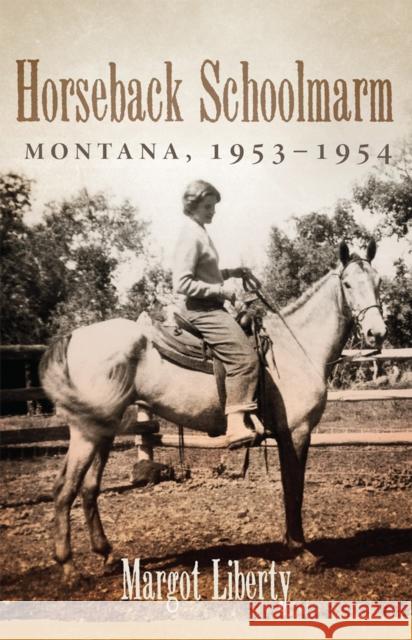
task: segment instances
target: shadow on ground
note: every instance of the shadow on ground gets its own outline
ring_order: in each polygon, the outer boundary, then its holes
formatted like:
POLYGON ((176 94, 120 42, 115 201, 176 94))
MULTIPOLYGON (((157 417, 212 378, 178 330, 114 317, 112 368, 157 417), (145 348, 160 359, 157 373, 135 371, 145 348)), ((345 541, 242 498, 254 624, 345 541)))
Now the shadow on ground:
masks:
MULTIPOLYGON (((377 529, 362 531, 349 538, 323 538, 309 543, 308 548, 317 558, 323 570, 336 567, 355 569, 361 560, 373 557, 387 557, 412 550, 412 529, 399 529, 377 528, 377 529)), ((152 570, 158 569, 169 570, 178 567, 193 567, 194 561, 198 562, 200 568, 210 568, 212 559, 218 558, 223 561, 255 558, 269 561, 283 562, 291 559, 295 556, 282 544, 278 542, 261 544, 241 544, 192 549, 179 554, 172 554, 160 557, 147 557, 142 559, 142 568, 152 570)), ((3 575, 0 580, 0 585, 5 597, 9 588, 23 587, 19 599, 41 598, 68 599, 83 599, 85 591, 91 590, 123 572, 120 561, 108 575, 83 577, 80 584, 72 589, 63 588, 60 568, 56 565, 40 569, 34 569, 19 575, 3 575)))

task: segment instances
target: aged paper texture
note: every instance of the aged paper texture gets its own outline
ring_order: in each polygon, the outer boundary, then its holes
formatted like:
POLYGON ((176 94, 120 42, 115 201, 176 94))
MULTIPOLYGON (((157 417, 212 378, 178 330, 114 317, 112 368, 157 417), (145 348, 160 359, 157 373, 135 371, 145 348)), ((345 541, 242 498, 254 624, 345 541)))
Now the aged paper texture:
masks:
MULTIPOLYGON (((4 247, 4 342, 2 371, 4 406, 1 420, 0 601, 1 638, 189 638, 406 637, 410 630, 410 418, 410 371, 407 360, 379 360, 333 369, 348 334, 347 348, 380 350, 387 322, 386 348, 407 349, 411 254, 410 234, 411 164, 412 5, 409 1, 270 0, 1 0, 1 116, 0 169, 4 247), (213 224, 207 227, 219 256, 220 269, 251 269, 261 284, 258 306, 274 319, 264 326, 273 343, 264 403, 276 412, 269 426, 280 439, 288 517, 286 539, 281 468, 274 441, 251 450, 244 478, 245 449, 212 448, 213 435, 224 438, 225 424, 213 378, 151 355, 152 321, 172 317, 164 309, 176 300, 171 291, 171 270, 176 269, 176 245, 184 219, 182 196, 188 184, 203 179, 219 192, 213 224), (94 507, 92 471, 86 477, 83 501, 97 554, 92 553, 80 493, 71 510, 72 568, 65 512, 93 456, 96 428, 108 439, 116 416, 137 399, 144 401, 138 412, 159 409, 161 436, 119 436, 109 457, 99 502, 101 519, 117 560, 108 572, 101 555, 111 558, 94 507), (59 526, 54 526, 53 486, 62 469, 67 441, 65 412, 53 416, 41 393, 37 367, 43 345, 55 334, 68 336, 48 373, 50 395, 84 423, 71 437, 74 455, 65 467, 73 483, 58 485, 59 526), (151 472, 149 486, 139 486, 135 465, 158 441, 153 460, 167 466, 151 472), (309 448, 303 509, 306 550, 302 552, 300 491, 308 433, 322 416, 309 448), (351 392, 370 398, 362 402, 334 402, 334 396, 351 392), (122 315, 130 320, 124 324, 92 324, 122 315), (44 433, 54 425, 63 436, 46 442, 44 433), (371 604, 387 601, 393 609, 376 609, 374 623, 371 604), (325 407, 325 376, 330 375, 330 400, 325 407), (276 310, 289 304, 285 315, 280 320, 276 310), (61 566, 52 557, 55 539, 61 566), (378 294, 378 274, 383 280, 382 300, 378 294), (26 428, 20 443, 12 438, 26 428)), ((241 279, 226 282, 244 300, 241 279)), ((90 468, 98 471, 100 448, 90 468)))

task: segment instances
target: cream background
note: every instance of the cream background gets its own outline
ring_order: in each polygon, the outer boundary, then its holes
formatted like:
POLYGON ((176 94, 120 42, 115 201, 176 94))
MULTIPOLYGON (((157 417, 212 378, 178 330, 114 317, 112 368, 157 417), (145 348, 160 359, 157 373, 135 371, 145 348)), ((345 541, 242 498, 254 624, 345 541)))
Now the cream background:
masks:
MULTIPOLYGON (((263 263, 270 224, 277 223, 288 229, 287 217, 332 206, 337 198, 350 196, 352 182, 360 180, 373 164, 358 166, 350 162, 340 166, 305 156, 290 156, 284 164, 275 168, 269 162, 254 166, 245 161, 233 166, 207 158, 210 143, 228 144, 282 143, 288 148, 314 148, 322 142, 333 148, 342 141, 354 147, 367 142, 378 152, 386 142, 396 144, 411 131, 412 27, 412 3, 407 0, 214 0, 0 0, 0 123, 0 170, 23 171, 35 181, 33 221, 37 219, 46 201, 72 194, 81 187, 106 190, 119 199, 130 198, 151 221, 154 238, 167 265, 181 219, 180 196, 188 180, 201 177, 214 183, 224 195, 211 231, 221 254, 222 266, 234 266, 240 262, 259 268, 263 263), (200 65, 205 58, 220 59, 224 75, 239 76, 239 60, 248 60, 255 79, 295 77, 295 59, 304 59, 307 77, 333 79, 359 77, 392 79, 394 124, 341 123, 337 124, 282 123, 277 119, 271 124, 220 123, 211 125, 199 123, 200 65), (106 77, 108 61, 116 61, 119 77, 147 79, 162 72, 164 60, 173 60, 176 77, 184 80, 180 94, 184 123, 70 123, 17 123, 16 59, 40 58, 41 77, 106 77), (120 160, 106 161, 24 161, 25 142, 59 142, 127 142, 132 149, 134 142, 173 142, 178 150, 192 155, 193 162, 120 160)), ((124 628, 93 625, 93 632, 77 624, 64 629, 46 620, 44 626, 2 622, 1 637, 32 637, 52 632, 53 636, 78 637, 100 634, 148 637, 149 628, 126 624, 124 628)), ((378 268, 388 271, 393 258, 405 251, 406 244, 385 242, 377 257, 378 268)), ((186 637, 214 636, 211 624, 184 625, 186 637)), ((229 626, 223 637, 245 637, 245 627, 229 626)), ((274 630, 252 632, 251 637, 274 637, 274 630)), ((151 632, 162 634, 151 622, 151 632)), ((367 217, 361 213, 361 220, 369 224, 367 217)))
MULTIPOLYGON (((287 218, 332 206, 338 197, 350 197, 352 184, 372 168, 372 162, 359 167, 352 159, 340 166, 331 161, 316 161, 317 144, 325 143, 330 156, 338 143, 345 142, 354 150, 362 143, 369 143, 376 154, 387 143, 397 144, 412 129, 410 102, 412 67, 411 27, 412 5, 408 0, 347 0, 312 0, 304 3, 297 0, 169 0, 76 0, 2 0, 0 79, 2 135, 0 145, 0 170, 20 170, 35 180, 32 220, 37 220, 46 201, 70 195, 85 185, 91 192, 102 188, 119 199, 129 197, 151 221, 155 244, 167 265, 181 220, 181 194, 188 180, 200 177, 212 181, 224 195, 211 231, 221 255, 222 266, 235 266, 240 263, 259 268, 264 262, 269 228, 273 222, 287 228, 287 218), (295 59, 303 59, 307 78, 390 78, 393 88, 394 123, 284 123, 276 118, 272 123, 199 123, 200 65, 205 58, 220 59, 222 76, 240 77, 240 60, 249 60, 252 76, 259 80, 270 77, 278 84, 282 78, 296 78, 295 59), (108 61, 116 61, 120 79, 137 77, 143 80, 163 75, 163 60, 173 60, 175 76, 183 80, 179 95, 184 123, 115 123, 90 121, 86 123, 17 123, 16 59, 40 59, 40 77, 108 78, 108 61), (136 142, 157 142, 161 148, 173 141, 179 154, 191 153, 193 162, 155 160, 24 160, 26 142, 112 142, 114 150, 126 141, 132 150, 136 142), (266 161, 253 167, 247 160, 235 165, 209 160, 211 143, 219 142, 222 150, 234 143, 242 143, 249 151, 254 143, 265 143, 268 159, 272 144, 280 142, 288 149, 310 148, 306 156, 289 154, 285 162, 277 167, 266 161)), ((378 253, 377 266, 388 272, 394 257, 405 252, 406 243, 385 242, 378 253)), ((125 287, 135 274, 123 274, 125 287)), ((360 214, 362 221, 370 223, 365 213, 360 214)))

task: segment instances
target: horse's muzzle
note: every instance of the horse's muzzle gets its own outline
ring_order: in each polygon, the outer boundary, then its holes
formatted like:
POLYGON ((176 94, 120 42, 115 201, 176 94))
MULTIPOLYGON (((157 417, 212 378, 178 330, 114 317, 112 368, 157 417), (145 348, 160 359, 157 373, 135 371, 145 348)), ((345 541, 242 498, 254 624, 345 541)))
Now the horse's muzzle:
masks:
POLYGON ((380 348, 382 345, 386 336, 386 329, 382 332, 374 333, 370 328, 367 332, 366 337, 367 346, 375 348, 380 348))
POLYGON ((361 326, 363 335, 366 343, 369 347, 380 348, 382 345, 387 333, 386 326, 379 307, 370 307, 360 324, 361 326))

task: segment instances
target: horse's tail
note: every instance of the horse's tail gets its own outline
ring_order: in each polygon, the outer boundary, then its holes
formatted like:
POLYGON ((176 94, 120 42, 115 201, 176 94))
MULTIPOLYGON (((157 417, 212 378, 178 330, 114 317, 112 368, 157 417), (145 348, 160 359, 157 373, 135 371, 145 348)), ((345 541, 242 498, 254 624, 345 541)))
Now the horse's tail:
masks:
POLYGON ((108 424, 121 418, 126 406, 132 402, 135 393, 134 380, 137 359, 142 347, 147 343, 144 336, 134 344, 130 359, 115 363, 108 371, 101 372, 95 383, 82 390, 78 388, 71 380, 68 363, 68 349, 72 334, 59 338, 48 347, 40 362, 39 369, 41 383, 48 397, 58 406, 77 418, 90 419, 108 424))
POLYGON ((48 347, 42 357, 39 364, 39 374, 41 383, 46 394, 55 404, 67 410, 72 410, 77 400, 75 392, 70 377, 68 368, 67 351, 72 335, 68 334, 54 340, 48 347))

